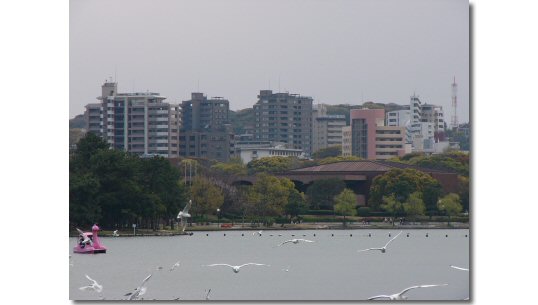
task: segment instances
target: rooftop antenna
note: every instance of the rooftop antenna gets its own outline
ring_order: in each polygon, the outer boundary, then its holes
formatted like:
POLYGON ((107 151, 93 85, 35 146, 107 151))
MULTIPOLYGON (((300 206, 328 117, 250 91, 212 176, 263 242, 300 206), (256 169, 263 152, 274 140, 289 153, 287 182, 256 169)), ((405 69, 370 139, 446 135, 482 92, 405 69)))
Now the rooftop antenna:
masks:
POLYGON ((279 74, 278 81, 278 91, 280 94, 280 76, 279 74))
POLYGON ((197 92, 200 92, 199 85, 199 80, 197 80, 197 92))
POLYGON ((114 72, 114 82, 117 82, 117 68, 115 65, 114 72))
POLYGON ((451 123, 453 129, 457 129, 459 124, 458 122, 457 113, 457 85, 455 79, 455 75, 453 80, 452 87, 452 105, 453 113, 451 123))

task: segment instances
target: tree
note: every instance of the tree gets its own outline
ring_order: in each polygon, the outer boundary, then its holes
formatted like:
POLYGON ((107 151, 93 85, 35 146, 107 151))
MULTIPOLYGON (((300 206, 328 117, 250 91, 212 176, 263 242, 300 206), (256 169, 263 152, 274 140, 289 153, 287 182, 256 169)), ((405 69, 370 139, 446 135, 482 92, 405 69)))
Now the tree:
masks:
POLYGON ((426 155, 418 153, 409 154, 404 156, 400 158, 401 162, 421 167, 434 169, 448 171, 453 171, 467 177, 469 176, 469 154, 458 151, 451 151, 440 154, 434 155, 426 155))
POLYGON ((469 182, 469 177, 462 176, 458 176, 459 187, 459 191, 458 194, 459 194, 463 210, 468 211, 469 211, 470 188, 469 186, 470 180, 469 182))
POLYGON ((292 181, 286 178, 278 178, 265 173, 257 174, 257 179, 250 189, 249 194, 249 203, 251 206, 251 210, 267 224, 268 222, 266 218, 268 216, 278 216, 283 215, 285 206, 288 202, 290 192, 294 189, 294 185, 292 181))
POLYGON ((407 201, 403 203, 403 207, 406 214, 408 216, 414 221, 418 215, 419 216, 424 215, 425 213, 426 208, 420 192, 414 192, 408 197, 407 201))
POLYGON ((422 192, 427 191, 427 196, 424 198, 430 202, 441 189, 439 182, 424 172, 409 168, 404 169, 392 169, 384 174, 377 176, 373 179, 370 191, 369 206, 376 210, 382 203, 382 197, 393 194, 398 201, 402 202, 406 201, 410 194, 417 191, 422 192))
POLYGON ((349 189, 345 188, 343 191, 334 198, 335 202, 334 208, 335 212, 344 216, 343 225, 346 226, 346 215, 353 216, 357 214, 356 207, 356 197, 353 191, 349 189))
POLYGON ((286 171, 291 169, 294 163, 294 159, 290 157, 276 156, 271 157, 265 157, 249 162, 247 166, 249 173, 273 173, 286 171))
POLYGON ((452 215, 453 216, 458 215, 462 210, 462 204, 461 206, 459 195, 454 193, 450 193, 439 200, 438 205, 439 210, 445 213, 448 217, 448 225, 450 225, 450 220, 452 215))
POLYGON ((70 222, 76 226, 86 226, 100 221, 101 217, 101 208, 98 202, 98 194, 100 186, 97 178, 91 173, 87 173, 83 174, 71 174, 69 181, 69 198, 70 202, 69 209, 69 216, 70 222))
POLYGON ((285 213, 291 217, 289 218, 294 218, 292 217, 298 218, 300 214, 302 214, 306 213, 308 206, 307 206, 304 193, 301 193, 294 188, 290 190, 290 192, 288 196, 288 201, 286 205, 285 206, 285 213))
POLYGON ((106 150, 110 148, 109 144, 105 140, 98 136, 93 133, 89 132, 82 138, 78 141, 76 150, 73 162, 70 162, 70 166, 74 165, 75 166, 82 167, 87 166, 89 161, 92 156, 96 154, 100 150, 106 150))
POLYGON ((426 211, 431 217, 437 209, 437 203, 441 195, 442 191, 441 187, 438 181, 434 179, 429 180, 424 180, 422 188, 423 189, 422 194, 422 198, 425 205, 426 211))
POLYGON ((394 227, 394 220, 396 216, 397 213, 401 213, 403 209, 402 203, 396 198, 394 194, 390 194, 392 195, 382 197, 383 204, 381 206, 384 210, 392 214, 392 224, 394 227))
POLYGON ((332 209, 334 204, 334 197, 343 191, 345 187, 345 182, 339 179, 334 178, 328 179, 317 180, 313 182, 311 186, 309 186, 306 192, 308 202, 311 209, 332 209))
POLYGON ((247 168, 242 162, 240 158, 231 158, 230 161, 224 163, 220 162, 217 163, 211 166, 211 170, 215 172, 217 174, 227 176, 238 176, 247 175, 247 168))
POLYGON ((342 149, 341 145, 334 145, 336 146, 332 146, 320 149, 314 153, 313 154, 313 158, 316 159, 321 159, 329 157, 336 157, 341 155, 342 153, 342 149))
POLYGON ((210 181, 205 178, 200 177, 196 177, 193 183, 191 188, 191 192, 193 203, 193 212, 197 214, 201 214, 203 217, 207 214, 211 214, 221 207, 221 206, 224 201, 224 196, 221 190, 217 186, 213 185, 210 181))
POLYGON ((155 229, 162 220, 173 221, 185 199, 185 189, 178 184, 180 173, 169 161, 161 157, 147 158, 140 158, 133 154, 118 150, 110 149, 105 141, 90 133, 85 138, 81 139, 70 161, 69 185, 70 211, 69 220, 73 226, 86 226, 98 221, 103 228, 115 228, 130 227, 134 222, 141 227, 150 227, 155 229))

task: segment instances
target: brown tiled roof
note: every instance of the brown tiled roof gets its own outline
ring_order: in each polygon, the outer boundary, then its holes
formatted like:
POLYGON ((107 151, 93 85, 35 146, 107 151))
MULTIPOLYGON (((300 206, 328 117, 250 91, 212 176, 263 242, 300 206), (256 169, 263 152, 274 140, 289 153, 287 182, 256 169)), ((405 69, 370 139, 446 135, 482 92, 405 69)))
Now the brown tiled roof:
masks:
POLYGON ((407 168, 411 168, 423 171, 432 172, 440 172, 442 171, 432 169, 422 168, 415 166, 398 162, 384 161, 362 160, 357 161, 344 161, 310 167, 302 168, 289 171, 292 172, 385 172, 397 168, 403 169, 407 168))

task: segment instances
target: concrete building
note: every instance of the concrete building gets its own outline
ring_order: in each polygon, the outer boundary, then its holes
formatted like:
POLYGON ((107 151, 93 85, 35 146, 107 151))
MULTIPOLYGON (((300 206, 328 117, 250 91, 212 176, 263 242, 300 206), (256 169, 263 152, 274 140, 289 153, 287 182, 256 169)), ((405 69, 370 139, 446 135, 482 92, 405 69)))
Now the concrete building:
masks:
POLYGON ((342 127, 346 126, 346 122, 345 115, 327 115, 326 105, 322 104, 317 104, 314 108, 312 114, 313 133, 312 150, 314 153, 321 149, 342 144, 342 127))
POLYGON ((103 121, 103 107, 101 103, 93 103, 85 106, 86 109, 84 115, 86 123, 86 130, 102 137, 104 132, 103 121))
POLYGON ((296 94, 282 93, 274 93, 270 90, 261 90, 258 96, 258 102, 253 106, 255 114, 255 128, 254 132, 255 140, 266 141, 273 141, 285 143, 291 148, 302 150, 310 157, 312 150, 312 98, 296 94))
POLYGON ((409 107, 408 105, 407 109, 401 110, 390 111, 386 113, 386 126, 405 126, 409 124, 410 122, 410 112, 409 107))
POLYGON ((375 140, 376 154, 375 159, 380 160, 384 160, 404 155, 412 152, 412 145, 407 143, 406 142, 406 128, 397 126, 377 126, 376 131, 376 142, 375 140))
POLYGON ((191 100, 183 101, 181 105, 181 126, 179 138, 179 156, 213 159, 223 162, 227 162, 234 153, 234 136, 231 125, 229 123, 229 101, 220 97, 215 97, 209 99, 201 93, 191 93, 191 100))
POLYGON ((350 121, 352 133, 352 139, 351 143, 352 151, 352 155, 367 159, 375 159, 376 153, 376 149, 375 145, 376 139, 376 130, 378 126, 384 126, 384 122, 385 118, 383 109, 352 109, 350 112, 350 121))
POLYGON ((157 93, 148 92, 136 93, 118 93, 116 82, 105 82, 102 86, 102 94, 98 98, 102 103, 87 105, 85 115, 88 119, 87 130, 101 136, 110 144, 112 148, 124 150, 142 156, 148 156, 157 155, 165 157, 176 157, 178 153, 178 141, 179 115, 177 106, 164 102, 166 98, 157 93))
POLYGON ((421 121, 431 123, 433 124, 434 132, 434 143, 442 142, 447 140, 446 133, 446 123, 444 117, 444 112, 442 106, 438 106, 425 103, 422 107, 422 114, 421 121))
POLYGON ((386 159, 398 156, 402 156, 406 153, 410 152, 410 146, 405 142, 406 131, 405 127, 391 126, 385 126, 385 114, 383 109, 354 109, 350 111, 351 131, 351 154, 366 159, 386 159))
POLYGON ((351 156, 352 154, 352 147, 351 143, 352 139, 352 133, 351 126, 346 126, 342 127, 342 156, 351 156))
POLYGON ((423 104, 417 95, 410 96, 410 103, 407 109, 387 112, 386 117, 386 126, 396 126, 405 127, 406 131, 406 143, 412 144, 412 151, 417 152, 435 152, 435 144, 439 142, 446 141, 444 115, 442 107, 425 103, 423 104))
POLYGON ((236 156, 239 156, 244 164, 247 164, 252 161, 260 158, 267 157, 280 156, 287 157, 291 156, 300 158, 304 158, 304 152, 299 149, 288 148, 285 143, 281 143, 269 141, 244 141, 236 142, 235 149, 236 147, 236 156))

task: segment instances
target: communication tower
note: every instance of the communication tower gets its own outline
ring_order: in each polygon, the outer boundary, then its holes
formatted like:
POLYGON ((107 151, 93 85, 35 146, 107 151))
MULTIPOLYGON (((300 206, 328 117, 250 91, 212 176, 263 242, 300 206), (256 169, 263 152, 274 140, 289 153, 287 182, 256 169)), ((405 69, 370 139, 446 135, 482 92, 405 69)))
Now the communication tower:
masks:
POLYGON ((457 129, 458 127, 457 108, 457 85, 455 80, 455 76, 454 75, 454 80, 452 84, 452 114, 451 123, 452 129, 457 129))

